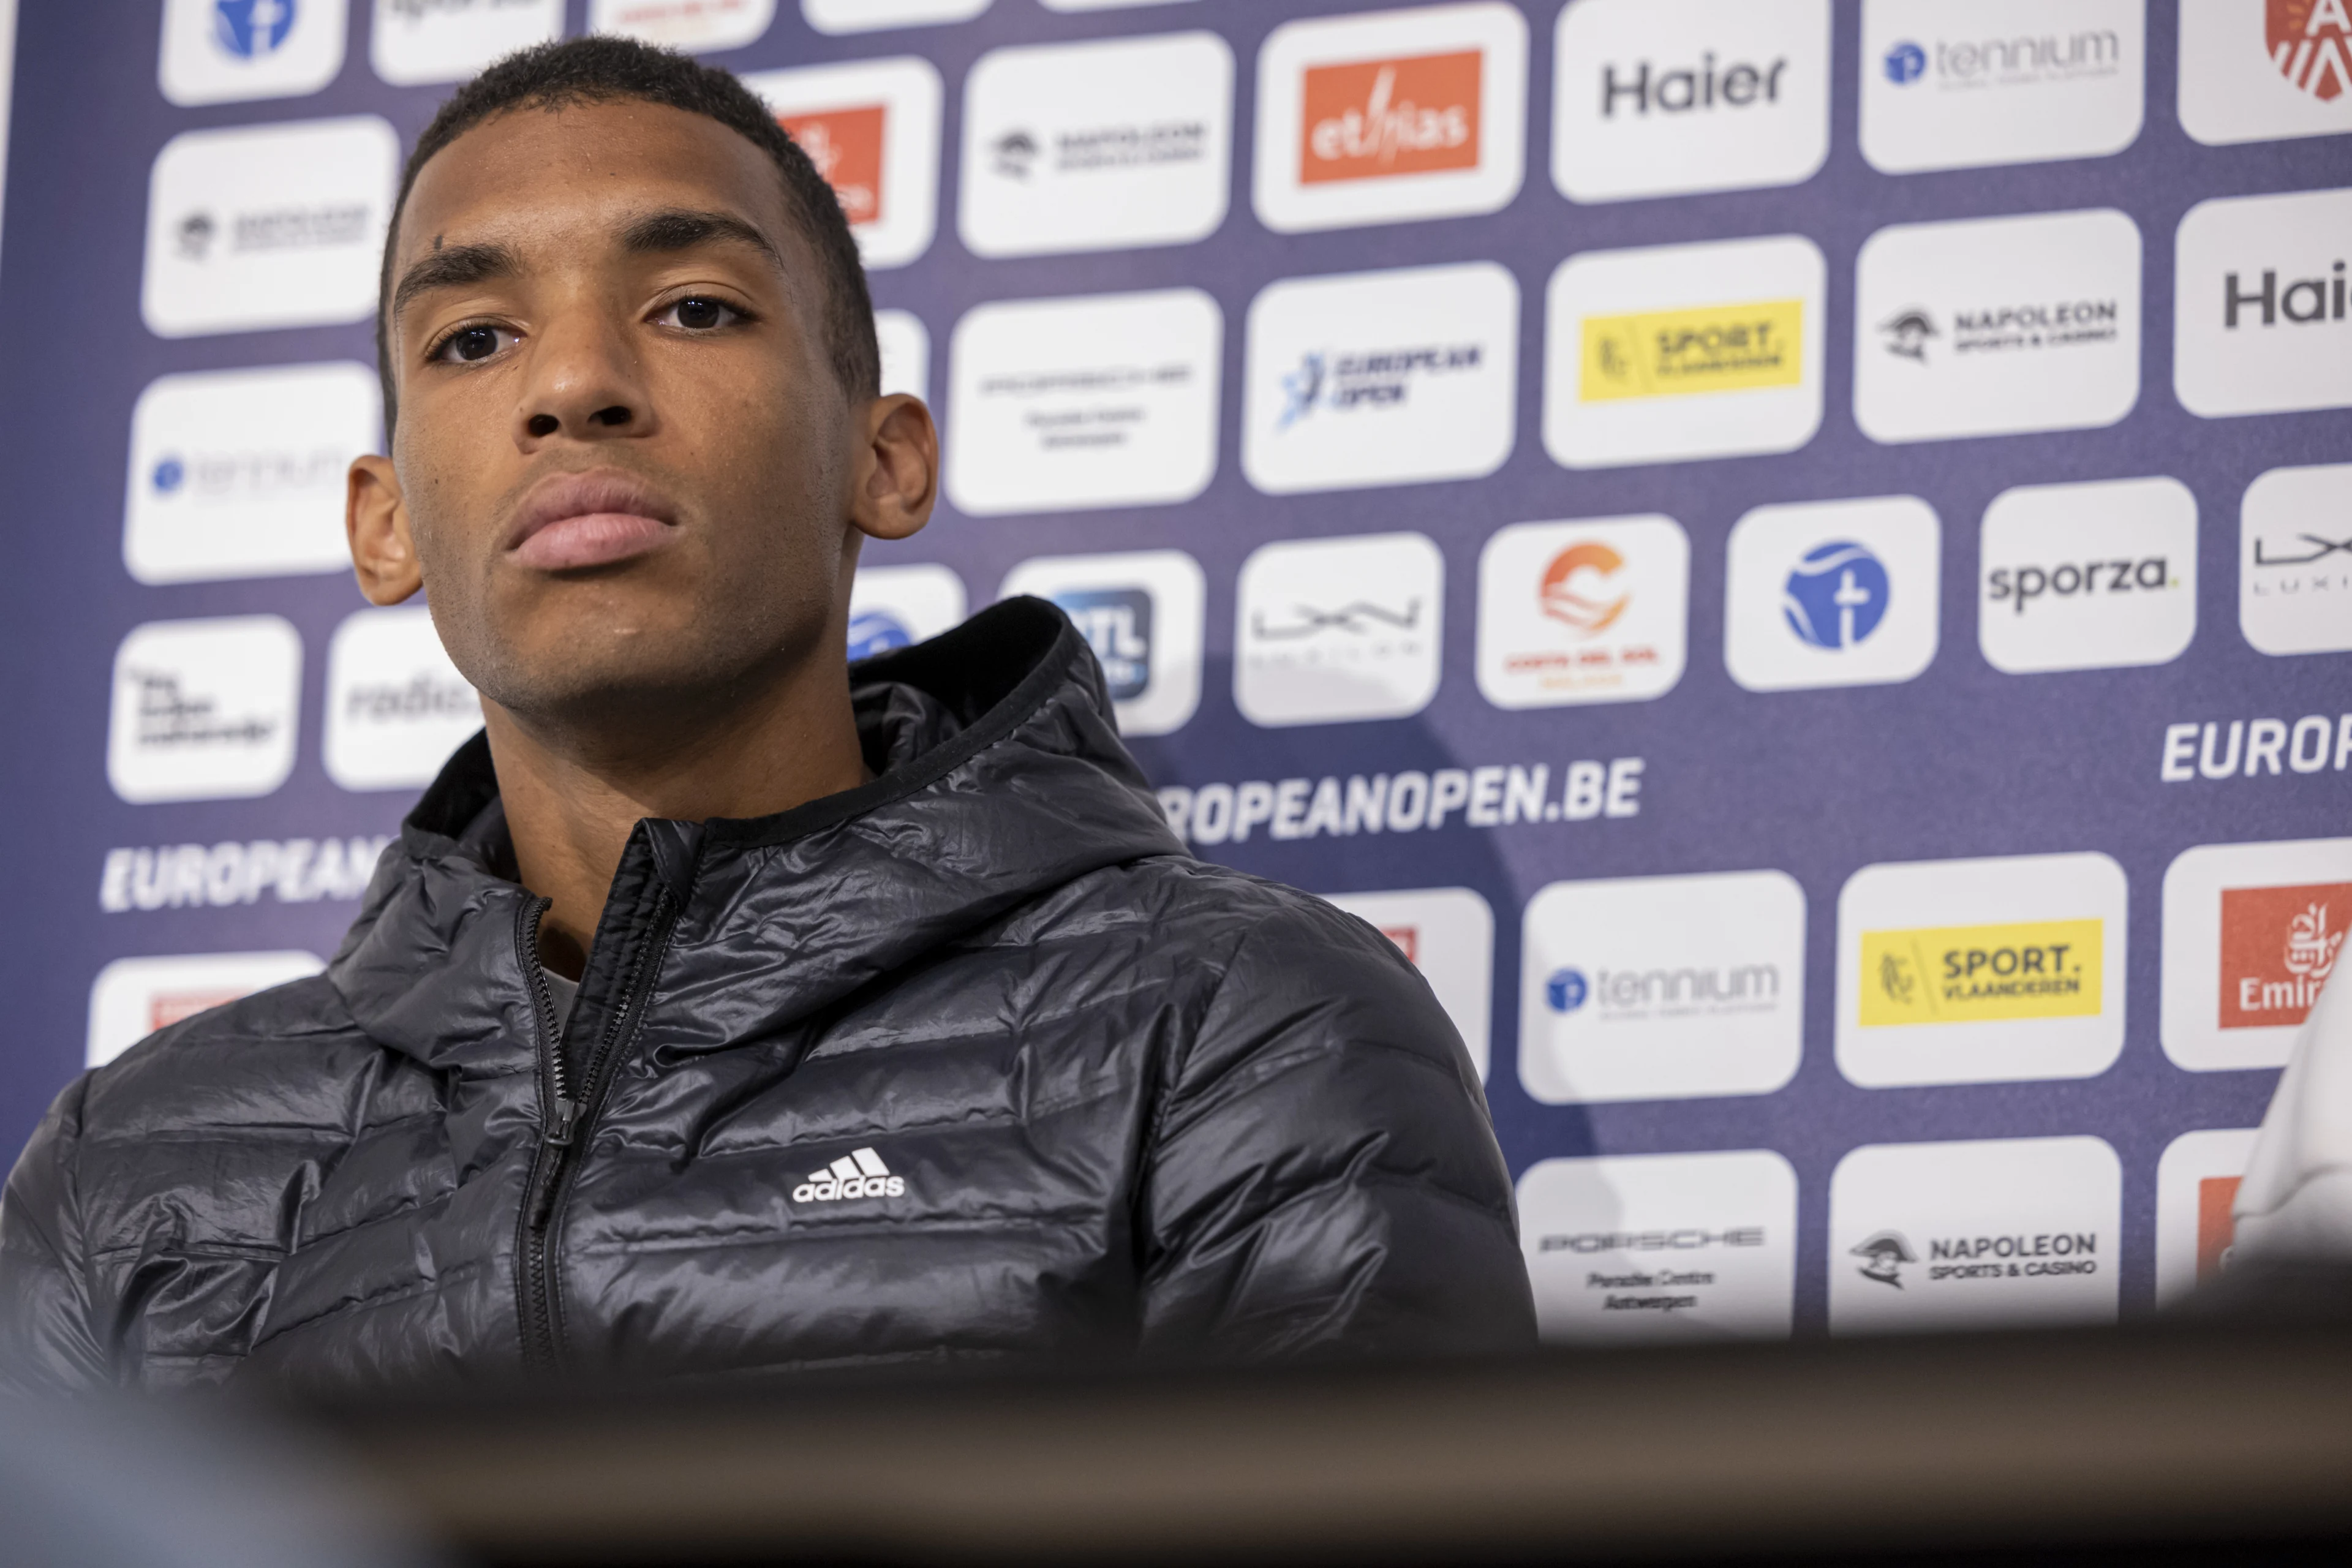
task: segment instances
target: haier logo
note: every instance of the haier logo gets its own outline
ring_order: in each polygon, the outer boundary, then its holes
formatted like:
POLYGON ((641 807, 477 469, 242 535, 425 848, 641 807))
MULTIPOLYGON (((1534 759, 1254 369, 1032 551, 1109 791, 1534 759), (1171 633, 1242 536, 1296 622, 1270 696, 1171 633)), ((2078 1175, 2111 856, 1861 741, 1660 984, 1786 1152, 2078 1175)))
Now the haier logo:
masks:
POLYGON ((340 71, 345 48, 345 0, 164 0, 159 80, 165 98, 180 106, 304 95, 324 89, 340 71))
POLYGON ((1276 27, 1259 54, 1255 199, 1263 222, 1280 232, 1493 212, 1508 202, 1520 184, 1526 92, 1526 20, 1516 6, 1482 0, 1468 4, 1296 21, 1276 27))
POLYGON ((1783 615, 1790 630, 1809 646, 1829 649, 1849 647, 1869 637, 1885 616, 1890 591, 1886 568, 1865 547, 1848 542, 1832 542, 1811 549, 1790 574, 1783 589, 1783 615))
POLYGON ((2191 412, 2209 416, 2352 405, 2352 337, 2347 330, 2347 256, 2352 256, 2352 190, 2329 190, 2207 201, 2192 207, 2181 221, 2176 238, 2176 392, 2191 412))
POLYGON ((1166 550, 1036 558, 1018 563, 1003 579, 1000 597, 1032 594, 1062 606, 1100 662, 1122 732, 1129 735, 1165 734, 1183 727, 1197 709, 1202 677, 1206 581, 1197 562, 1181 551, 1166 550))
POLYGON ((1869 0, 1864 9, 1860 141, 1866 161, 1883 172, 1895 173, 2102 156, 2117 153, 2136 140, 2143 121, 2146 26, 2144 0, 1971 0, 1960 6, 1939 0, 1869 0))
POLYGON ((2325 103, 2352 89, 2352 15, 2347 15, 2346 0, 2265 0, 2265 40, 2273 64, 2288 84, 2325 103))
POLYGON ((2197 630, 2198 507, 2194 497, 2179 480, 2161 477, 2011 489, 1999 495, 1983 514, 1979 554, 1983 573, 1978 636, 1987 663, 2010 674, 2162 664, 2186 652, 2197 630))
POLYGON ((926 59, 906 57, 746 74, 743 82, 760 96, 831 185, 869 268, 904 265, 923 254, 934 237, 943 89, 938 71, 926 59))
POLYGON ((1052 597, 1071 619, 1089 645, 1104 672, 1108 693, 1115 701, 1129 701, 1141 695, 1150 683, 1152 608, 1150 594, 1138 589, 1067 590, 1052 597))
POLYGON ((1556 31, 1553 175, 1562 194, 1580 203, 1798 184, 1818 172, 1828 153, 1831 5, 1822 0, 1580 0, 1561 12, 1556 31))
POLYGON ((1805 898, 1794 880, 1778 870, 1552 883, 1530 900, 1524 917, 1520 1075, 1530 1095, 1550 1103, 1768 1093, 1784 1084, 1796 1069, 1801 1048, 1805 898))
POLYGON ((293 27, 297 12, 294 0, 214 0, 215 41, 231 55, 246 59, 272 53, 285 43, 293 27))
POLYGON ((1688 542, 1679 524, 1662 516, 1580 523, 1522 523, 1498 531, 1481 554, 1477 673, 1481 690, 1496 706, 1515 709, 1580 703, 1647 700, 1662 695, 1680 679, 1685 657, 1688 542))
POLYGON ((1172 35, 998 49, 983 56, 967 78, 960 223, 965 244, 979 256, 1005 257, 1190 243, 1219 227, 1227 211, 1234 64, 1229 45, 1215 33, 1195 31, 1172 35))
POLYGON ((2300 1026, 2337 964, 2352 913, 2352 882, 2278 887, 2223 889, 2221 894, 2221 943, 2220 1026, 2224 1029, 2300 1026))
POLYGON ((1434 543, 1417 532, 1273 543, 1255 551, 1243 567, 1238 586, 1234 688, 1236 705, 1255 724, 1276 726, 1408 716, 1427 705, 1437 689, 1442 635, 1443 555, 1434 543))

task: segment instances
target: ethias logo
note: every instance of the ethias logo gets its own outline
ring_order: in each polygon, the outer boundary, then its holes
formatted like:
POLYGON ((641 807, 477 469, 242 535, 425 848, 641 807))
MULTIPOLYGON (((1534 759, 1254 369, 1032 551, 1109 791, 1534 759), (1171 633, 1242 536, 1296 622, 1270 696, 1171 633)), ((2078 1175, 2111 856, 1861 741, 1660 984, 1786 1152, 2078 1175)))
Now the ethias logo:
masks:
POLYGON ((1483 57, 1480 50, 1310 68, 1305 73, 1300 182, 1305 184, 1475 168, 1479 163, 1479 102, 1483 57))

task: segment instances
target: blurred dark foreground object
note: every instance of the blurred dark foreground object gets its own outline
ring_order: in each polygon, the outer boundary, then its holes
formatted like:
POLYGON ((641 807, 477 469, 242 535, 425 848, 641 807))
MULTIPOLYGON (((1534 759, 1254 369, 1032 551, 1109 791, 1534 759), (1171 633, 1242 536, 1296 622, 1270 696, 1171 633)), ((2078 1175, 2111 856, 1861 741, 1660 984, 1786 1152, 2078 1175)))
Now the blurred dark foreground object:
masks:
POLYGON ((2114 1331, 1842 1342, 1538 1357, 1517 1362, 1231 1373, 1103 1374, 448 1402, 308 1413, 363 1475, 471 1561, 497 1563, 1407 1563, 1601 1561, 1910 1563, 2352 1562, 2352 1274, 2306 1270, 2274 1296, 2242 1281, 2230 1313, 2114 1331))

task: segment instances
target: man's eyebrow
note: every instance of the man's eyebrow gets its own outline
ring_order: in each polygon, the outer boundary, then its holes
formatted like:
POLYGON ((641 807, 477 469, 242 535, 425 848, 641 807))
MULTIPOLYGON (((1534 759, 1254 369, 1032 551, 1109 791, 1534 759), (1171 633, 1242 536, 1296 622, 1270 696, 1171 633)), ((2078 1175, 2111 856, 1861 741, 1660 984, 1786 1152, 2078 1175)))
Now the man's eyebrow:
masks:
POLYGON ((520 271, 520 258, 510 247, 499 244, 470 244, 437 249, 411 267, 403 276, 393 295, 390 314, 396 319, 409 302, 423 293, 438 289, 467 287, 496 278, 510 277, 520 271))
POLYGON ((635 254, 656 254, 682 251, 718 240, 739 242, 758 250, 781 270, 786 264, 772 241, 751 223, 725 212, 685 209, 668 209, 644 216, 631 222, 620 236, 624 248, 635 254))

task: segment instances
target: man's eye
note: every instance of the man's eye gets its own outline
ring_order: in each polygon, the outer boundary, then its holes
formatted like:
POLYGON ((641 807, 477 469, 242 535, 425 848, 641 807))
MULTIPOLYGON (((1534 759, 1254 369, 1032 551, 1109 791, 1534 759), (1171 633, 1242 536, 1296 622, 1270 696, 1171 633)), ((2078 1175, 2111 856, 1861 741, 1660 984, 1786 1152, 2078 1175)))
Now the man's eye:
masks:
POLYGON ((664 313, 666 322, 691 331, 708 331, 728 325, 741 319, 741 313, 716 300, 698 297, 692 297, 677 301, 664 313))
POLYGON ((458 331, 444 341, 433 357, 464 363, 478 362, 492 356, 502 347, 503 332, 491 326, 472 326, 458 331))

